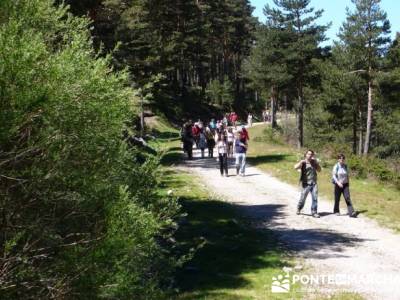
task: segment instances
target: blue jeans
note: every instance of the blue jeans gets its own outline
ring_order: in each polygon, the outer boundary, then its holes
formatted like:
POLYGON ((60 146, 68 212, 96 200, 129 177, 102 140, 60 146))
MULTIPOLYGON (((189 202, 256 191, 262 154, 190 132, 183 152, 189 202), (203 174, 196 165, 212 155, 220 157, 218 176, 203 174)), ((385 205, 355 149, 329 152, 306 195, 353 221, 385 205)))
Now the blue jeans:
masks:
POLYGON ((318 186, 315 182, 315 184, 304 184, 302 185, 303 187, 298 204, 298 210, 299 210, 303 209, 305 202, 309 192, 311 192, 312 202, 311 209, 311 213, 317 213, 318 199, 318 186))
POLYGON ((236 153, 236 158, 235 162, 237 173, 238 174, 240 170, 240 174, 245 174, 246 157, 246 153, 236 153))

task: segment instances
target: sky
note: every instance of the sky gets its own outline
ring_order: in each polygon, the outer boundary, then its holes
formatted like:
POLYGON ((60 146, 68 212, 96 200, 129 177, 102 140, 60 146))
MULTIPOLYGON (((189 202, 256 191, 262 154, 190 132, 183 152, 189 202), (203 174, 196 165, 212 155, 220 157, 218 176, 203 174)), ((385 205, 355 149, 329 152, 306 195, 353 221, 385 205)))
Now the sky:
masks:
MULTIPOLYGON (((346 18, 346 7, 349 7, 351 11, 354 11, 354 6, 351 2, 351 0, 311 0, 310 8, 314 6, 315 10, 321 9, 325 10, 323 14, 316 22, 320 24, 325 24, 332 22, 331 26, 326 33, 326 37, 330 39, 324 43, 327 44, 331 44, 333 40, 337 39, 337 35, 340 27, 346 18)), ((396 32, 400 32, 400 0, 381 0, 380 8, 387 13, 387 17, 391 24, 391 38, 394 39, 396 32)), ((253 15, 259 18, 260 21, 265 21, 265 18, 263 14, 263 9, 267 2, 270 6, 274 6, 273 0, 250 0, 251 4, 255 8, 253 15)))

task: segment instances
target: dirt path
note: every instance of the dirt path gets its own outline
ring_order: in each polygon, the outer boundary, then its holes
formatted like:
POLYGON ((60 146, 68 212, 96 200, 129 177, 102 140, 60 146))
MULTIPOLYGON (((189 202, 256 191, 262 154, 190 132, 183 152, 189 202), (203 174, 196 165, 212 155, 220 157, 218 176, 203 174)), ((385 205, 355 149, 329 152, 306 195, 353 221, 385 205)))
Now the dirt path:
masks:
MULTIPOLYGON (((299 195, 299 188, 286 184, 254 167, 246 167, 246 178, 234 175, 233 159, 230 159, 229 177, 220 177, 217 159, 199 159, 199 153, 195 150, 195 160, 187 161, 179 167, 192 172, 200 178, 210 191, 226 201, 240 205, 245 213, 275 232, 279 240, 284 243, 297 260, 307 268, 301 272, 314 276, 315 280, 320 280, 320 284, 303 284, 305 288, 314 288, 325 293, 332 291, 336 292, 342 290, 356 292, 368 299, 400 299, 400 236, 387 229, 381 227, 374 221, 362 216, 356 219, 350 218, 343 211, 341 216, 332 215, 333 203, 320 197, 318 210, 322 217, 318 219, 308 216, 312 200, 308 198, 302 215, 296 215, 296 206, 299 195), (321 275, 335 276, 335 283, 329 283, 327 278, 321 275)), ((302 283, 306 283, 308 279, 304 277, 302 283)))

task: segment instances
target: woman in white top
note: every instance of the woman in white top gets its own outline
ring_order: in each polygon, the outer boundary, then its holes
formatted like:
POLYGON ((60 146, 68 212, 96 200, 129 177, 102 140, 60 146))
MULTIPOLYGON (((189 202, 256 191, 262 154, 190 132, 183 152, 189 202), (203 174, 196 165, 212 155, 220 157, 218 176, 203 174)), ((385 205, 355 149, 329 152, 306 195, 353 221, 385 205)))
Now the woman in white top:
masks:
POLYGON ((253 117, 251 113, 248 114, 247 122, 249 127, 252 127, 252 119, 253 117))
POLYGON ((332 182, 334 185, 334 200, 335 198, 334 207, 334 212, 336 215, 340 215, 339 209, 339 205, 341 194, 343 194, 347 205, 348 211, 348 215, 351 217, 357 217, 357 213, 355 212, 353 208, 349 190, 349 176, 347 166, 345 163, 345 156, 342 154, 338 154, 338 162, 334 166, 332 172, 332 182))
POLYGON ((219 157, 220 169, 221 176, 226 175, 224 176, 228 177, 228 170, 227 157, 228 147, 227 142, 227 138, 224 132, 218 134, 217 142, 216 146, 218 153, 219 157))
POLYGON ((229 157, 233 157, 233 147, 235 136, 233 132, 232 128, 229 128, 227 132, 227 141, 228 151, 228 155, 229 157))

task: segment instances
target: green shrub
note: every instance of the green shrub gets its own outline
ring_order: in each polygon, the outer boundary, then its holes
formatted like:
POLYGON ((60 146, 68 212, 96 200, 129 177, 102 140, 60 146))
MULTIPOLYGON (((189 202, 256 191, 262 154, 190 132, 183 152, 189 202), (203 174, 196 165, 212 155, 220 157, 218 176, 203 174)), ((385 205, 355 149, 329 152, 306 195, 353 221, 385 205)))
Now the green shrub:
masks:
POLYGON ((356 177, 363 178, 367 178, 368 176, 373 177, 381 181, 392 182, 395 184, 397 184, 399 180, 399 175, 395 171, 390 169, 388 165, 384 160, 370 156, 366 157, 360 157, 356 155, 351 155, 347 158, 347 162, 351 169, 351 171, 356 177))
POLYGON ((282 139, 283 139, 282 134, 282 129, 278 128, 274 129, 270 127, 266 127, 263 131, 262 133, 263 135, 254 139, 255 142, 267 142, 277 144, 283 144, 282 139))
POLYGON ((336 143, 326 143, 322 146, 323 148, 323 150, 322 151, 327 158, 335 160, 337 159, 337 155, 341 153, 345 154, 347 153, 351 153, 352 151, 351 147, 349 145, 342 143, 338 143, 334 142, 336 143))
POLYGON ((168 242, 175 229, 174 217, 180 212, 175 200, 163 199, 156 195, 158 161, 154 158, 138 159, 139 151, 129 148, 121 138, 124 126, 134 113, 133 92, 128 86, 127 72, 115 73, 110 66, 110 57, 100 58, 93 50, 87 20, 70 16, 65 7, 55 8, 51 0, 1 0, 0 5, 0 220, 2 227, 0 234, 1 255, 0 268, 0 299, 34 299, 61 298, 92 299, 101 297, 126 299, 159 298, 171 286, 173 270, 180 261, 169 253, 173 246, 168 242))
POLYGON ((368 172, 366 166, 366 160, 362 157, 360 157, 356 155, 350 155, 348 156, 347 157, 347 164, 349 165, 351 173, 356 177, 361 178, 366 178, 368 174, 368 172))

